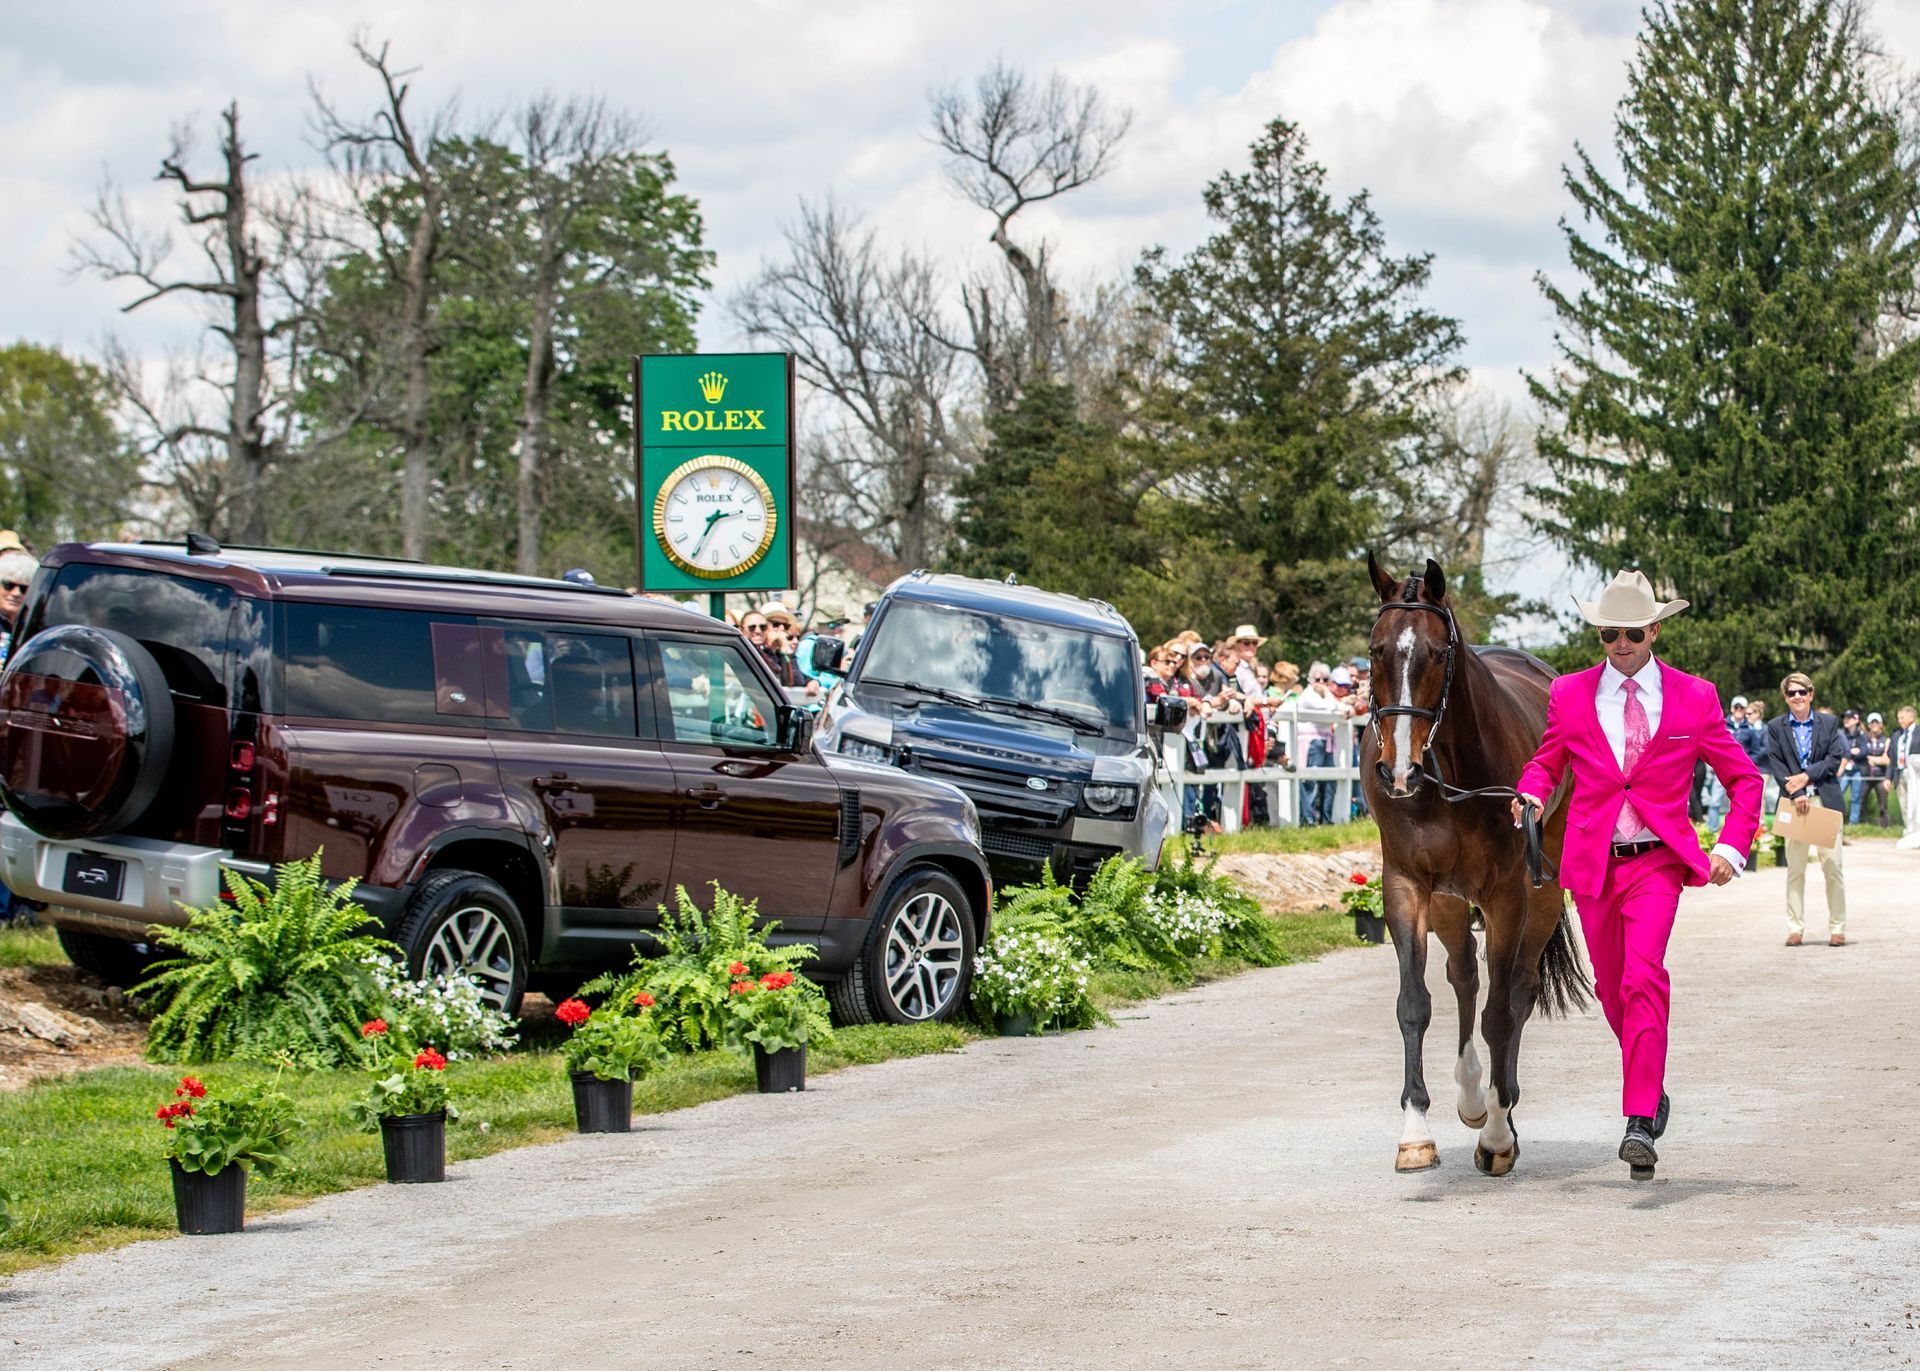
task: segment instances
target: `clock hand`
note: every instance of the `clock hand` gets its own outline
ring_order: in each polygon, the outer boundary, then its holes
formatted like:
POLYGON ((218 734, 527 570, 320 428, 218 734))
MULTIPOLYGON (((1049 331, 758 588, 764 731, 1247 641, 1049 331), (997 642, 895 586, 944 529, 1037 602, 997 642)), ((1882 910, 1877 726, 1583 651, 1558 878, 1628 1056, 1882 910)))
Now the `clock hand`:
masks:
POLYGON ((688 556, 689 561, 694 560, 700 553, 718 521, 739 512, 735 510, 715 511, 709 515, 706 526, 701 536, 688 556))

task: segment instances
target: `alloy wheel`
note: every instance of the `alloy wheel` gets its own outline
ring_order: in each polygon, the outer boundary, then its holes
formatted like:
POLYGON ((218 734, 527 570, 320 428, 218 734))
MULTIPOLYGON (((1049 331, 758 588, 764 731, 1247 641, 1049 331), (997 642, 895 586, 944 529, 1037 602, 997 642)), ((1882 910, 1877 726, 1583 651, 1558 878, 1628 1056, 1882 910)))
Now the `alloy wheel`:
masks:
POLYGON ((961 913, 941 894, 930 891, 917 895, 900 908, 888 928, 885 949, 885 979, 892 1002, 905 1017, 916 1021, 932 1019, 947 1008, 965 977, 965 947, 961 913))
POLYGON ((505 1011, 515 975, 512 936, 496 911, 481 905, 468 905, 457 910, 441 926, 428 945, 421 970, 426 978, 440 975, 472 977, 479 985, 481 998, 493 1009, 505 1011))

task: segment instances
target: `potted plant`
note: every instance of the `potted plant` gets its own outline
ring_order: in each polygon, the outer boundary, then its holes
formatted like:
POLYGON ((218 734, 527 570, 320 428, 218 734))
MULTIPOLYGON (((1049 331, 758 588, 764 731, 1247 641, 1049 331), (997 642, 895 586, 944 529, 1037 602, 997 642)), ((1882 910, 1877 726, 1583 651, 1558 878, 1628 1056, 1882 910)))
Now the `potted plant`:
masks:
POLYGON ((1383 892, 1379 879, 1370 879, 1364 872, 1356 871, 1349 876, 1350 888, 1341 895, 1341 905, 1353 915, 1356 937, 1362 941, 1375 944, 1384 943, 1386 933, 1383 906, 1383 892))
POLYGON ((1090 965, 1057 926, 1037 920, 1026 926, 997 930, 988 945, 975 959, 973 993, 975 1006, 1003 1036, 1029 1036, 1050 1028, 1084 1028, 1100 1021, 1101 1014, 1088 995, 1090 965))
POLYGON ((284 1160, 283 1144, 295 1125, 291 1100, 271 1086, 255 1085, 225 1097, 212 1095, 202 1081, 190 1075, 181 1077, 172 1102, 161 1105, 154 1113, 167 1130, 164 1154, 170 1165, 179 1230, 185 1234, 237 1233, 243 1229, 247 1167, 269 1176, 284 1160))
POLYGON ((830 1015, 821 989, 788 970, 771 971, 754 980, 745 964, 738 962, 729 964, 729 1036, 738 1045, 751 1045, 758 1089, 762 1094, 805 1090, 807 1051, 810 1042, 830 1043, 832 1035, 830 1015))
POLYGON ((631 1126, 633 1082, 660 1061, 666 1051, 649 1013, 655 1002, 651 993, 642 990, 630 996, 634 1013, 623 1013, 608 1004, 596 1011, 575 997, 557 1006, 555 1015, 573 1031, 563 1046, 573 1090, 578 1132, 628 1132, 631 1126))
POLYGON ((444 1074, 448 1058, 430 1045, 416 1050, 382 1018, 366 1022, 361 1029, 369 1072, 367 1091, 352 1109, 364 1126, 379 1128, 389 1183, 432 1183, 446 1180, 446 1122, 458 1117, 444 1074))

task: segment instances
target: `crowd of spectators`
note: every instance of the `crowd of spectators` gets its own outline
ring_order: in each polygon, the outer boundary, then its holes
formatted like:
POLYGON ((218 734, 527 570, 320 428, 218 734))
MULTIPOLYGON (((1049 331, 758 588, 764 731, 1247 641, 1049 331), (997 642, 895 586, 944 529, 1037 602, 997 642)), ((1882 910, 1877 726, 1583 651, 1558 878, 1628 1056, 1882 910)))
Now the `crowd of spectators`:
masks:
MULTIPOLYGON (((1242 624, 1229 636, 1211 643, 1190 629, 1147 651, 1147 697, 1173 697, 1187 702, 1187 724, 1182 730, 1188 771, 1234 770, 1275 765, 1291 771, 1300 762, 1313 768, 1335 765, 1336 725, 1344 719, 1363 723, 1371 708, 1369 659, 1359 655, 1337 666, 1314 660, 1304 672, 1291 661, 1262 662, 1257 652, 1266 639, 1251 624, 1242 624), (1296 720, 1301 759, 1289 755, 1287 724, 1296 720)), ((1357 786, 1347 814, 1335 814, 1336 781, 1317 779, 1301 782, 1301 824, 1329 824, 1365 812, 1357 786)), ((1219 785, 1186 786, 1184 820, 1219 826, 1221 797, 1219 785)), ((1263 788, 1249 786, 1243 802, 1242 825, 1261 826, 1272 822, 1263 788)))

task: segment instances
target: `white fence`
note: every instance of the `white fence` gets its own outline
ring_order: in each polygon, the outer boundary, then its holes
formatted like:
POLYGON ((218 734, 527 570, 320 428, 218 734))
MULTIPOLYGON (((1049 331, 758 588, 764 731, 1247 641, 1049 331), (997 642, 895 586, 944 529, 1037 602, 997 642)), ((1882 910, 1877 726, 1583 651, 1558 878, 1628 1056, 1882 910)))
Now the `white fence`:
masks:
MULTIPOLYGON (((1347 819, 1360 773, 1354 758, 1355 722, 1343 716, 1301 709, 1293 704, 1268 708, 1269 764, 1257 768, 1192 770, 1187 761, 1187 734, 1170 730, 1163 735, 1163 775, 1167 800, 1177 820, 1184 815, 1183 792, 1191 786, 1220 786, 1222 830, 1239 831, 1246 787, 1256 785, 1267 790, 1269 822, 1275 826, 1298 826, 1303 811, 1302 784, 1327 781, 1334 785, 1332 816, 1335 823, 1347 819), (1332 763, 1321 766, 1308 766, 1301 726, 1333 729, 1332 763), (1282 748, 1290 765, 1286 769, 1277 764, 1282 748)), ((1239 757, 1246 758, 1247 719, 1217 713, 1200 725, 1205 736, 1225 728, 1240 732, 1239 757)))

